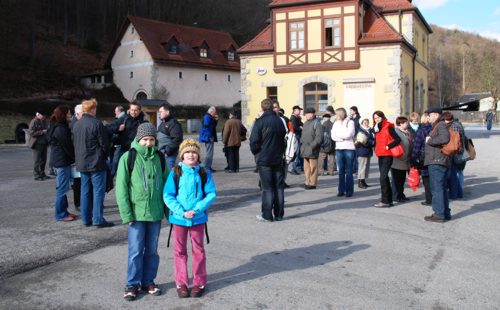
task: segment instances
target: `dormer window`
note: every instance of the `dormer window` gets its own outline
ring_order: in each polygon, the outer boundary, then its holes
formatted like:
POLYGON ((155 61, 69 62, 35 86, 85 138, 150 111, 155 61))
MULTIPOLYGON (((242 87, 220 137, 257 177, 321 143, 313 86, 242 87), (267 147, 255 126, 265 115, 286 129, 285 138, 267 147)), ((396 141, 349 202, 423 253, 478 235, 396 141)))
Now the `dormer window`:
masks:
POLYGON ((208 49, 205 47, 201 47, 199 53, 200 57, 205 58, 209 57, 208 56, 208 49))
POLYGON ((178 54, 180 50, 179 43, 175 37, 176 36, 172 36, 164 46, 165 50, 170 54, 178 54))
POLYGON ((227 56, 228 60, 230 61, 234 61, 235 57, 234 52, 232 51, 228 51, 227 56))

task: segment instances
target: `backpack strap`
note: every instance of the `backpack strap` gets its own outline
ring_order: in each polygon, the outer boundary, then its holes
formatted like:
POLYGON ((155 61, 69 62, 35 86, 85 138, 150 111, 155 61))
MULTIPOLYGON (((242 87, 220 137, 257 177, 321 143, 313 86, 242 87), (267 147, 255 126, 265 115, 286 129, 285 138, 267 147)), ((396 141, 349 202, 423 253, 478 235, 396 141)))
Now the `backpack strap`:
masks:
POLYGON ((205 233, 207 241, 207 244, 211 243, 210 242, 208 231, 207 221, 206 223, 205 221, 205 233))
POLYGON ((129 172, 130 175, 132 175, 132 172, 135 164, 135 160, 137 155, 137 151, 133 148, 130 148, 128 152, 127 165, 129 172))
POLYGON ((168 234, 167 244, 167 248, 168 248, 170 244, 170 240, 173 228, 173 224, 170 224, 169 235, 168 234))

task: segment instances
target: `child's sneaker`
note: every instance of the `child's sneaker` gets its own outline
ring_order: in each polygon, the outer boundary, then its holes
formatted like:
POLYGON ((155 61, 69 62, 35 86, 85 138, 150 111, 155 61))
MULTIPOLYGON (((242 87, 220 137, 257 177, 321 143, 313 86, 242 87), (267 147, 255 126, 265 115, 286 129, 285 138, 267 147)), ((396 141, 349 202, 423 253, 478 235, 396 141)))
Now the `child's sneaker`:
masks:
POLYGON ((152 295, 157 296, 161 295, 161 290, 154 282, 146 287, 142 287, 142 290, 148 292, 148 294, 152 295))
POLYGON ((124 299, 128 301, 132 301, 136 299, 138 291, 138 288, 136 287, 126 287, 125 289, 124 296, 123 294, 124 299))
POLYGON ((189 297, 189 292, 187 286, 185 285, 179 286, 178 284, 177 289, 177 293, 179 298, 185 298, 189 297))
POLYGON ((203 286, 199 286, 195 285, 191 290, 190 296, 195 298, 200 297, 202 296, 205 290, 205 287, 203 286))

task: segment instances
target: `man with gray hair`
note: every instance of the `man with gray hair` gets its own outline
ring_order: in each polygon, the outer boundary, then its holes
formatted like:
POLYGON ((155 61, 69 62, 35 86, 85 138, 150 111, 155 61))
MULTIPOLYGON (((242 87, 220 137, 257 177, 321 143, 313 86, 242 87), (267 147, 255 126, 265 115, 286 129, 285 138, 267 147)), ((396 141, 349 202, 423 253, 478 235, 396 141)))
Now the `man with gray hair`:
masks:
POLYGON ((214 147, 214 143, 217 142, 217 137, 216 128, 218 121, 218 117, 215 106, 211 106, 203 118, 202 123, 200 129, 199 141, 205 144, 206 155, 205 156, 205 162, 204 164, 205 168, 211 170, 212 173, 216 172, 212 167, 214 147))

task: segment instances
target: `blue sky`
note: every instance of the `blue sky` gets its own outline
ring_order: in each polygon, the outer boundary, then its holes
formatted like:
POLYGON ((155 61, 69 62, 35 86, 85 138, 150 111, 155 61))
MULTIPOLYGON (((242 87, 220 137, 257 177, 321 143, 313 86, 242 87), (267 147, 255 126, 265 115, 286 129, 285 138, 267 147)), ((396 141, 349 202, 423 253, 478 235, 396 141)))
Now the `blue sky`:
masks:
POLYGON ((457 29, 478 34, 482 36, 495 39, 500 42, 500 0, 413 0, 413 4, 417 6, 428 23, 435 24, 439 26, 451 29, 457 29))

